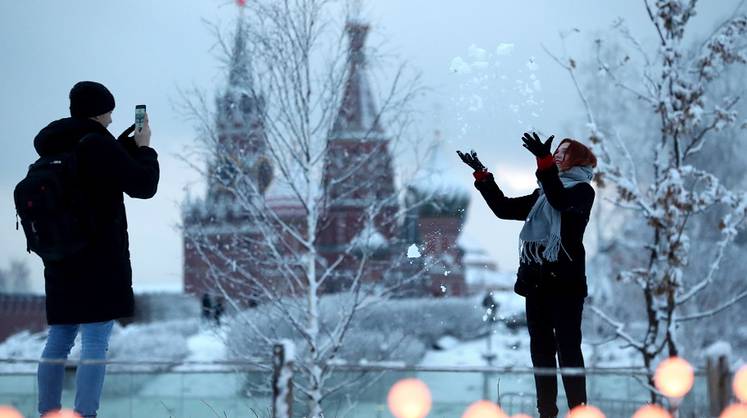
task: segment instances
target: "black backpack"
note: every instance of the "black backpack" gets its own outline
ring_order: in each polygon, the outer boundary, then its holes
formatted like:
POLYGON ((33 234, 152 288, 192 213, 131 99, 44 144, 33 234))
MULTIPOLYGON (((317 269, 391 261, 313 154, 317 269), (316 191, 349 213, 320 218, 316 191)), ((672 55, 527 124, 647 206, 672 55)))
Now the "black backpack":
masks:
MULTIPOLYGON (((89 230, 78 179, 78 171, 77 156, 75 151, 52 156, 42 157, 30 165, 26 177, 17 184, 14 190, 14 197, 17 214, 27 239, 27 251, 36 253, 45 261, 58 261, 80 252, 88 244, 89 230)), ((18 218, 15 227, 18 229, 18 218)))

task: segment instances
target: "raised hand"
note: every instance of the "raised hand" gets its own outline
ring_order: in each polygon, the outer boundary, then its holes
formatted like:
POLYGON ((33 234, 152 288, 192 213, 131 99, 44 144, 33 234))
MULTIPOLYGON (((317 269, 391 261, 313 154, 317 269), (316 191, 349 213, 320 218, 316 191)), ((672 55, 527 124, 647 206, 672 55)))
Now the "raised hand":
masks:
POLYGON ((531 136, 529 133, 524 133, 522 140, 524 142, 523 146, 529 150, 534 155, 539 158, 545 157, 552 154, 551 150, 552 142, 554 135, 550 136, 547 141, 543 143, 537 133, 533 132, 531 136))
POLYGON ((476 151, 472 150, 468 153, 463 153, 458 150, 456 152, 463 162, 469 166, 475 171, 487 171, 487 169, 480 161, 477 156, 476 151))
POLYGON ((151 135, 151 131, 149 125, 149 118, 146 112, 144 119, 144 123, 142 129, 138 129, 134 134, 134 139, 136 143, 139 147, 146 146, 150 146, 151 135))

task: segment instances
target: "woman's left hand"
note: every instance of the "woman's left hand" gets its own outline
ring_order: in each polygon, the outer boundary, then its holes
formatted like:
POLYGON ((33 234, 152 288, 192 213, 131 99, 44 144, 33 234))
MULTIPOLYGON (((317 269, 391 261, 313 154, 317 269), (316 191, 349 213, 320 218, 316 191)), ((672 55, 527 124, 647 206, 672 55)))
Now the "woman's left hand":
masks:
POLYGON ((533 154, 538 158, 542 158, 547 156, 552 155, 551 148, 554 135, 550 136, 547 141, 543 143, 540 139, 537 133, 533 132, 531 136, 529 133, 524 133, 522 139, 524 143, 523 146, 529 150, 533 154))

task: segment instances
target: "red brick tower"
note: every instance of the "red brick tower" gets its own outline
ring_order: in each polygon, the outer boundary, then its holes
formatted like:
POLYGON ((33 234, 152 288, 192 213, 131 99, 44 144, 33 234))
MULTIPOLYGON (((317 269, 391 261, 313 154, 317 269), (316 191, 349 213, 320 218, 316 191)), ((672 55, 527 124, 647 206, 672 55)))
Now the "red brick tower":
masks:
POLYGON ((271 181, 273 171, 267 153, 267 144, 262 120, 265 104, 263 98, 254 95, 250 59, 245 43, 246 36, 243 24, 243 19, 239 19, 229 66, 228 82, 223 94, 216 98, 216 107, 217 111, 216 126, 218 137, 216 147, 216 156, 210 165, 208 179, 208 200, 214 201, 231 198, 227 188, 241 184, 248 188, 247 193, 262 195, 271 181), (247 182, 246 176, 252 181, 247 182))
MULTIPOLYGON (((327 153, 325 157, 324 184, 331 203, 324 215, 321 224, 327 226, 321 231, 320 251, 331 259, 351 242, 356 242, 362 246, 375 247, 378 263, 384 265, 393 244, 400 239, 401 224, 397 219, 398 206, 394 181, 393 163, 389 150, 389 140, 380 124, 380 114, 376 107, 366 72, 366 61, 364 46, 369 26, 358 22, 348 22, 347 27, 349 38, 348 65, 342 102, 328 139, 327 153), (371 217, 367 214, 372 207, 376 215, 371 217)), ((369 280, 380 280, 381 269, 374 267, 369 274, 369 280)), ((355 261, 350 260, 351 269, 355 261)))
MULTIPOLYGON (((184 237, 184 290, 199 296, 205 293, 219 293, 214 283, 207 280, 208 266, 204 257, 208 257, 212 265, 222 267, 229 271, 243 266, 237 265, 242 258, 228 249, 232 238, 239 234, 256 234, 256 225, 239 205, 234 193, 238 191, 261 199, 272 180, 273 169, 267 154, 267 143, 262 120, 265 104, 262 97, 257 97, 253 90, 250 58, 245 43, 246 38, 243 19, 239 19, 230 59, 228 79, 225 88, 216 99, 217 116, 215 121, 216 139, 214 156, 207 166, 207 192, 204 200, 186 202, 183 211, 183 224, 186 234, 200 234, 205 241, 222 249, 219 253, 229 259, 218 258, 216 254, 202 254, 184 237)), ((225 287, 237 290, 235 281, 227 280, 225 287)))

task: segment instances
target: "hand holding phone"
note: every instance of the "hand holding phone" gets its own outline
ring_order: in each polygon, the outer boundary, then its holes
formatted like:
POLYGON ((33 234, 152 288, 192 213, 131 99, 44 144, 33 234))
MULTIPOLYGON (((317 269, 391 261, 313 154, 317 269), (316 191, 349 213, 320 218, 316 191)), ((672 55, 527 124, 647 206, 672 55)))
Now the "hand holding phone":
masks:
POLYGON ((149 119, 147 113, 143 112, 142 122, 140 128, 137 127, 138 123, 137 117, 136 119, 134 137, 136 143, 139 147, 146 146, 150 146, 150 142, 151 132, 149 124, 149 119))
POLYGON ((143 127, 145 122, 146 110, 146 105, 136 105, 135 110, 135 120, 136 130, 141 131, 143 127))

